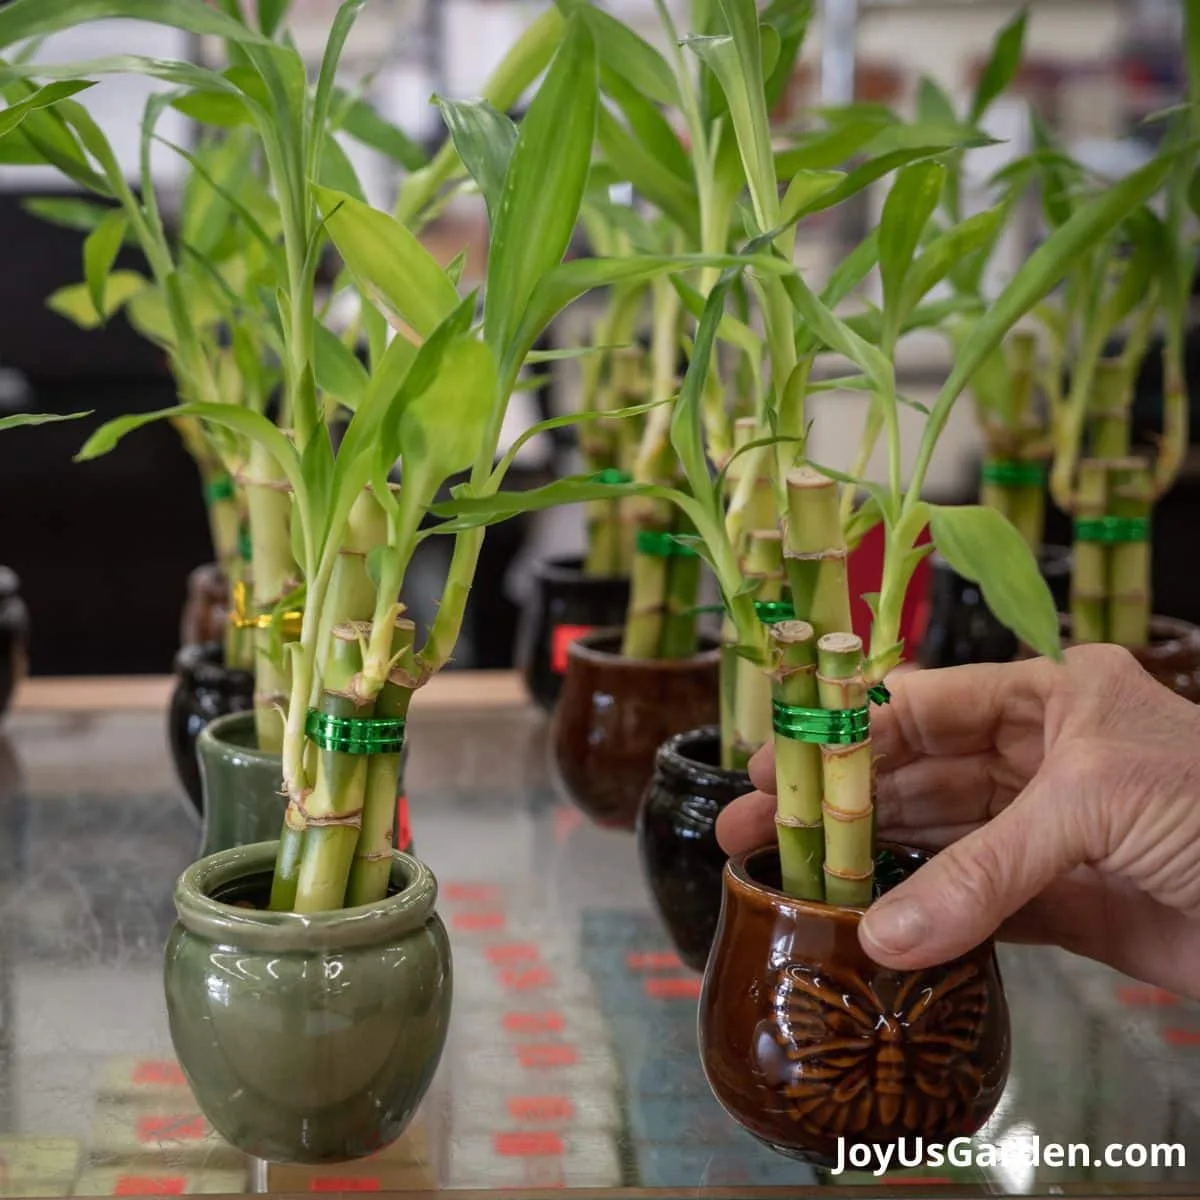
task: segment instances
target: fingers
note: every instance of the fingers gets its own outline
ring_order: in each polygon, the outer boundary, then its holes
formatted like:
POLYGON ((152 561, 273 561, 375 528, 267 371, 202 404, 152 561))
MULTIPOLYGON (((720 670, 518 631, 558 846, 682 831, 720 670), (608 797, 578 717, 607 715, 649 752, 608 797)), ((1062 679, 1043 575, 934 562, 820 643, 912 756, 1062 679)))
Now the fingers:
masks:
POLYGON ((1057 879, 1088 860, 1088 849, 1078 816, 1079 788, 1086 780, 1065 778, 1062 769, 1050 769, 1036 779, 1019 799, 984 826, 949 846, 869 909, 860 926, 860 944, 878 963, 896 969, 917 969, 945 962, 971 949, 993 935, 1002 924, 1057 879))
POLYGON ((760 848, 773 843, 776 837, 775 818, 776 796, 761 791, 757 791, 732 801, 719 815, 716 824, 716 834, 718 842, 724 852, 731 856, 760 848))
POLYGON ((752 757, 748 766, 748 772, 752 783, 758 791, 774 795, 776 793, 775 772, 775 757, 773 744, 768 742, 752 757))
POLYGON ((995 815, 1017 795, 1028 781, 1032 771, 1023 774, 1009 766, 1003 758, 991 751, 955 757, 920 758, 889 773, 880 773, 876 780, 876 808, 880 825, 896 828, 921 828, 932 824, 981 822, 995 815))

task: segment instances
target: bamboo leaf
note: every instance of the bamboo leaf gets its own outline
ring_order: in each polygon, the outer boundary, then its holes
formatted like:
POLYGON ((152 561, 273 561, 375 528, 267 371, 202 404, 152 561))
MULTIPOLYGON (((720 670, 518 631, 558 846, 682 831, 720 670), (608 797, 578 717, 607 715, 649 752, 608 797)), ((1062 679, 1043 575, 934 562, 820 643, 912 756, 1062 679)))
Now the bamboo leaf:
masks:
POLYGON ((979 585, 988 608, 1002 624, 1037 653, 1056 659, 1062 658, 1057 609, 1052 594, 1025 539, 1005 517, 990 506, 929 506, 931 536, 937 550, 957 574, 979 585))
POLYGON ((562 262, 575 228, 588 176, 596 134, 599 83, 595 45, 587 23, 572 16, 565 37, 523 121, 505 179, 498 222, 493 226, 487 269, 488 284, 484 312, 484 332, 498 359, 502 359, 542 277, 562 262))
POLYGON ((69 285, 54 292, 47 300, 47 307, 85 330, 97 329, 133 297, 148 286, 148 280, 133 271, 114 271, 106 277, 102 308, 98 309, 86 284, 69 285))
POLYGON ((488 209, 490 223, 494 226, 499 218, 499 210, 505 179, 518 138, 518 129, 511 119, 484 101, 457 101, 435 96, 434 101, 440 109, 459 157, 483 196, 488 209))
POLYGON ((885 202, 880 224, 880 271, 883 288, 885 323, 885 343, 890 344, 896 335, 903 316, 900 300, 902 291, 915 254, 929 221, 937 207, 946 178, 945 168, 939 163, 925 162, 905 168, 899 172, 885 202))
POLYGON ((922 76, 917 90, 917 119, 920 123, 933 125, 954 126, 958 119, 953 104, 945 92, 934 80, 927 76, 922 76))
POLYGON ((676 107, 679 103, 679 92, 673 71, 661 54, 625 24, 585 0, 556 0, 560 10, 568 17, 577 12, 586 20, 593 36, 600 63, 626 81, 637 93, 658 104, 676 107))
POLYGON ((764 95, 768 111, 774 110, 794 78, 797 58, 803 46, 811 19, 813 7, 809 0, 774 0, 762 15, 763 27, 772 29, 779 40, 779 49, 773 65, 764 67, 766 76, 764 95))
POLYGON ((334 191, 343 193, 365 206, 369 203, 365 191, 352 162, 335 137, 326 139, 323 150, 321 172, 319 181, 321 185, 334 191))
POLYGON ((320 179, 323 152, 329 133, 329 113, 335 97, 336 74, 345 44, 366 0, 342 0, 337 9, 327 37, 313 100, 305 154, 308 179, 320 179))
POLYGON ((971 124, 977 124, 992 104, 1010 85, 1016 76, 1021 60, 1028 17, 1028 9, 1022 9, 1007 26, 1002 29, 995 41, 992 53, 979 81, 972 105, 970 118, 971 124))
POLYGON ((87 233, 95 229, 106 216, 113 211, 112 207, 73 197, 37 197, 23 201, 22 206, 27 212, 47 222, 66 229, 87 233))
POLYGON ((85 240, 83 254, 85 280, 93 307, 98 314, 103 314, 105 309, 108 279, 128 229, 128 219, 122 210, 112 210, 85 240))
POLYGON ((981 318, 955 360, 954 368, 941 391, 925 431, 916 469, 916 478, 923 478, 935 444, 955 402, 970 380, 1017 322, 1039 303, 1060 283, 1081 257, 1092 250, 1162 187, 1173 165, 1172 157, 1161 155, 1082 206, 1035 251, 981 318))
POLYGON ((316 186, 313 190, 326 221, 326 230, 351 272, 374 292, 386 306, 422 336, 428 336, 459 303, 459 296, 443 270, 413 234, 390 216, 356 200, 347 194, 316 186))
POLYGON ((838 171, 821 171, 801 170, 793 179, 784 197, 780 221, 781 227, 789 227, 816 209, 818 202, 842 183, 846 173, 838 171))
POLYGON ((396 125, 388 121, 370 104, 362 98, 352 98, 342 89, 335 89, 334 95, 338 116, 334 127, 363 145, 375 150, 409 171, 419 170, 427 164, 427 156, 423 148, 396 125))
POLYGON ((290 7, 291 0, 257 0, 257 10, 259 26, 265 36, 269 37, 274 35, 287 12, 290 7))
POLYGON ((821 295, 822 302, 831 309, 835 309, 862 281, 879 262, 879 231, 877 226, 849 253, 833 271, 821 295))
POLYGON ((95 86, 94 82, 83 80, 66 80, 46 85, 27 98, 0 110, 0 137, 5 137, 19 127, 32 112, 51 107, 63 100, 95 86))
POLYGON ((91 409, 89 411, 70 414, 42 413, 30 413, 12 414, 0 418, 0 432, 19 427, 36 426, 46 424, 77 420, 92 415, 91 409))
POLYGON ((199 123, 225 129, 233 129, 253 124, 253 117, 244 99, 234 94, 194 89, 172 98, 171 105, 182 114, 199 123))
POLYGON ((48 36, 92 21, 119 18, 142 20, 168 26, 201 36, 212 36, 238 43, 268 44, 263 36, 200 0, 14 0, 0 9, 0 50, 31 38, 48 36))
POLYGON ((591 476, 565 478, 539 488, 516 492, 504 491, 480 497, 470 495, 467 489, 456 489, 450 500, 430 505, 429 512, 440 518, 456 519, 451 526, 443 527, 437 531, 447 533, 495 523, 526 513, 581 503, 612 500, 638 495, 666 498, 674 494, 671 489, 649 484, 599 484, 591 476))
POLYGON ((315 328, 314 372, 318 388, 341 401, 352 410, 357 409, 367 388, 368 380, 367 371, 353 351, 327 327, 318 322, 315 328))
POLYGON ((1003 229, 1008 212, 1007 206, 1000 206, 975 215, 941 233, 930 242, 912 265, 905 280, 900 310, 906 317, 933 288, 947 276, 962 261, 986 248, 990 249, 1003 229))
POLYGON ((668 170, 686 182, 692 182, 694 178, 692 163, 677 134, 662 110, 610 68, 603 66, 601 72, 602 90, 615 102, 641 146, 668 170))
MULTIPOLYGON (((723 316, 717 331, 717 337, 757 360, 763 355, 763 339, 746 324, 727 311, 723 316)), ((672 275, 671 281, 689 313, 698 320, 704 315, 705 299, 699 290, 694 288, 678 275, 672 275)))

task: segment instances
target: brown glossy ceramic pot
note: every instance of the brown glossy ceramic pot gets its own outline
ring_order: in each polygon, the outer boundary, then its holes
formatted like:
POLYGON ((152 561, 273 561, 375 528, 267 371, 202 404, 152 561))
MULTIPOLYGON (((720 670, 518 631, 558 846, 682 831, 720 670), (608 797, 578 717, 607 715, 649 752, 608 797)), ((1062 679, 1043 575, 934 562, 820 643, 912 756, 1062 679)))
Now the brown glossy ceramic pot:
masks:
POLYGON ((642 796, 652 776, 659 747, 673 735, 716 723, 719 718, 719 649, 711 643, 687 660, 638 660, 620 656, 621 631, 603 630, 584 635, 569 646, 566 677, 554 715, 551 736, 552 755, 559 782, 570 799, 598 825, 633 829, 642 796))
MULTIPOLYGON (((722 912, 700 1000, 700 1048, 708 1083, 725 1110, 749 1132, 782 1153, 821 1165, 832 1165, 856 1143, 881 1147, 917 1138, 943 1143, 976 1132, 994 1111, 1007 1080, 1010 1056, 1009 1013, 991 941, 947 965, 902 973, 877 966, 862 949, 857 934, 863 911, 789 899, 779 889, 779 855, 774 847, 733 858, 725 867, 722 912)), ((881 847, 877 876, 883 892, 913 872, 929 855, 893 846, 881 847)))
MULTIPOLYGON (((1185 621, 1153 615, 1150 620, 1151 645, 1143 648, 1133 648, 1131 652, 1144 669, 1158 681, 1192 703, 1200 703, 1200 627, 1185 621)), ((1070 615, 1062 614, 1060 618, 1060 626, 1065 646, 1073 645, 1070 615)), ((1021 658, 1035 657, 1034 651, 1022 647, 1021 658)))
POLYGON ((181 646, 188 646, 222 642, 224 638, 229 600, 229 588, 225 575, 218 564, 212 563, 195 568, 189 576, 186 601, 181 616, 180 636, 181 646))

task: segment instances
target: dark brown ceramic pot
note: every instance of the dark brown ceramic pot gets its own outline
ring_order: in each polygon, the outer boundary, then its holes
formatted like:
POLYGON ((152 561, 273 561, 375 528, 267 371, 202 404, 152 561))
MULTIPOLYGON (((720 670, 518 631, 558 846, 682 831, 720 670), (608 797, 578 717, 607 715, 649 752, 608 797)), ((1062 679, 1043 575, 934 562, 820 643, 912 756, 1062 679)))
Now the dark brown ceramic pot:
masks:
MULTIPOLYGON (((1131 652, 1144 669, 1158 681, 1192 703, 1200 703, 1200 627, 1184 621, 1166 617, 1152 616, 1150 620, 1151 643, 1148 647, 1131 649, 1131 652)), ((1072 646, 1070 617, 1064 614, 1059 618, 1064 644, 1072 646)), ((1021 657, 1034 657, 1033 651, 1023 647, 1021 657)))
POLYGON ((621 634, 618 630, 603 630, 584 635, 569 646, 567 672, 554 717, 551 735, 552 753, 559 781, 569 798, 598 825, 633 829, 641 798, 653 774, 658 747, 676 734, 715 723, 719 720, 719 649, 711 643, 691 658, 675 660, 641 660, 621 657, 621 634))
MULTIPOLYGON (((782 1153, 820 1165, 833 1165, 855 1145, 886 1146, 921 1137, 927 1142, 944 1142, 976 1132, 994 1111, 1007 1080, 1010 1056, 1010 1017, 991 941, 947 965, 901 973, 877 966, 859 946, 858 927, 864 911, 794 900, 780 892, 778 852, 771 848, 732 858, 725 868, 722 911, 700 1001, 700 1048, 709 1085, 726 1111, 753 1135, 782 1153)), ((929 856, 890 845, 881 848, 878 871, 881 892, 910 875, 929 856)))
POLYGON ((637 838, 643 873, 660 916, 682 961, 697 972, 703 971, 709 955, 721 909, 723 869, 727 858, 717 842, 715 828, 718 815, 735 799, 754 790, 748 772, 722 768, 720 729, 715 726, 679 734, 659 748, 654 774, 641 802, 637 826, 637 838))
POLYGON ((225 575, 218 564, 212 563, 197 568, 189 574, 187 596, 181 617, 180 642, 184 647, 223 641, 229 601, 229 588, 225 575))

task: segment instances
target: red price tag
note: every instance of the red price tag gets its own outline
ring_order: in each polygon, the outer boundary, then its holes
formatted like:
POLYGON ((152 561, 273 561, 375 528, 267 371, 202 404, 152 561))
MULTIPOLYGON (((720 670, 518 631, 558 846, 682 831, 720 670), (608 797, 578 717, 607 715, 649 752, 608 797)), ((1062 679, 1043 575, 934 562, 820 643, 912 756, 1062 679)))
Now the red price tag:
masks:
POLYGON ((566 1043, 542 1043, 522 1045, 516 1048, 517 1056, 522 1068, 543 1068, 575 1065, 578 1061, 578 1055, 574 1046, 566 1043))
POLYGON ((400 851, 410 853, 413 846, 413 839, 409 809, 406 795, 402 794, 396 798, 395 815, 395 844, 400 851))
POLYGON ((498 971, 499 981, 504 989, 511 991, 529 991, 553 986, 554 975, 545 967, 523 969, 506 968, 498 971))
POLYGON ((147 1116, 139 1119, 136 1128, 136 1139, 143 1144, 162 1141, 190 1141, 203 1140, 207 1134, 207 1126, 204 1117, 156 1116, 147 1116))
POLYGON ((1166 1042, 1173 1047, 1180 1048, 1200 1046, 1200 1029, 1190 1029, 1170 1028, 1163 1031, 1163 1037, 1166 1042))
POLYGON ((556 627, 552 634, 551 665, 552 671, 557 674, 562 675, 566 673, 568 660, 568 649, 575 640, 591 632, 594 627, 574 625, 564 625, 556 627))
POLYGON ((567 1096, 535 1096, 509 1097, 507 1104, 509 1115, 516 1121, 538 1122, 551 1121, 571 1121, 574 1116, 573 1104, 567 1096))
POLYGON ((538 962, 540 958, 540 951, 538 945, 531 943, 509 943, 488 948, 486 955, 490 962, 496 965, 505 965, 522 962, 538 962))
POLYGON ((149 1060, 139 1062, 135 1065, 131 1079, 132 1083, 139 1086, 186 1086, 186 1080, 181 1068, 177 1063, 169 1061, 155 1061, 149 1060))
POLYGON ((506 918, 504 912, 463 912, 452 915, 452 927, 463 932, 478 932, 495 931, 503 929, 506 923, 506 918))
POLYGON ((382 1190, 380 1180, 376 1178, 332 1177, 313 1177, 309 1182, 309 1192, 373 1192, 382 1190))
POLYGON ((505 1032, 521 1034, 537 1034, 560 1033, 565 1029, 565 1017, 559 1012, 548 1011, 539 1013, 506 1013, 502 1019, 502 1026, 505 1032))
POLYGON ((702 980, 684 977, 677 978, 649 978, 645 980, 643 986, 645 994, 651 998, 660 1000, 675 999, 699 999, 702 989, 702 980))
POLYGON ((564 1144, 560 1135, 553 1132, 507 1132, 494 1135, 494 1148, 497 1155, 505 1157, 537 1157, 560 1156, 564 1153, 564 1144))
POLYGON ((125 1196, 180 1195, 184 1193, 186 1178, 177 1176, 165 1177, 129 1176, 118 1176, 113 1192, 114 1195, 125 1196))
POLYGON ((678 955, 670 952, 630 952, 626 957, 627 968, 632 972, 644 971, 675 970, 682 969, 684 965, 678 955))

